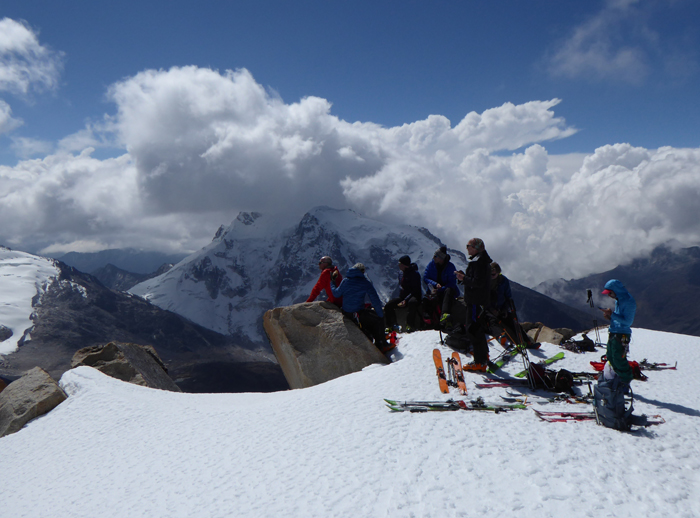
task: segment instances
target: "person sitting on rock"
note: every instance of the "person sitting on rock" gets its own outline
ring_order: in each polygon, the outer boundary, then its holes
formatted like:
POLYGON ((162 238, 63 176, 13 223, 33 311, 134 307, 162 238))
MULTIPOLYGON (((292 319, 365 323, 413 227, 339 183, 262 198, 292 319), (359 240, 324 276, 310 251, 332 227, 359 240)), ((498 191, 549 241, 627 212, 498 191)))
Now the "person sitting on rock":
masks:
POLYGON ((310 295, 306 302, 313 302, 321 292, 325 290, 329 302, 333 303, 339 307, 342 307, 342 297, 338 298, 334 296, 331 290, 331 282, 337 287, 344 280, 337 267, 333 265, 332 259, 328 256, 324 256, 319 261, 319 267, 321 273, 317 282, 312 290, 310 295))
POLYGON ((451 323, 450 319, 450 315, 453 302, 460 294, 455 275, 456 268, 450 261, 451 258, 445 246, 442 246, 435 251, 432 261, 426 267, 423 276, 423 280, 427 286, 428 290, 426 297, 438 305, 441 311, 440 324, 445 327, 449 327, 451 323))
POLYGON ((384 307, 385 322, 387 328, 392 329, 396 326, 397 322, 396 313, 396 308, 408 307, 408 314, 406 320, 406 331, 409 332, 416 329, 418 320, 417 317, 422 295, 421 278, 416 264, 412 263, 408 255, 404 255, 399 260, 399 282, 400 290, 399 297, 390 300, 384 307))
POLYGON ((374 340, 374 344, 380 351, 385 352, 393 347, 387 342, 384 325, 382 304, 376 290, 365 274, 365 266, 361 263, 356 263, 348 272, 338 287, 331 285, 331 290, 335 298, 342 298, 342 310, 343 314, 358 324, 363 331, 369 338, 374 340), (365 302, 367 296, 373 307, 366 307, 365 302))

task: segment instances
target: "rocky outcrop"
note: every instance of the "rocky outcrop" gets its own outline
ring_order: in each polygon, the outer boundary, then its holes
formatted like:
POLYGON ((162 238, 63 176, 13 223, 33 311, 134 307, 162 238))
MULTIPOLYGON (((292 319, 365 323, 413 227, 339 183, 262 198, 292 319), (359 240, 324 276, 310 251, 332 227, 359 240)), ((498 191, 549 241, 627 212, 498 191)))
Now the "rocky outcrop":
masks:
POLYGON ((37 367, 25 373, 22 377, 8 385, 0 394, 0 437, 13 433, 19 430, 28 422, 35 418, 47 413, 66 399, 66 395, 53 378, 43 369, 37 367))
MULTIPOLYGON (((544 342, 558 345, 565 340, 565 335, 553 329, 547 327, 540 323, 537 326, 527 331, 528 336, 533 339, 534 342, 544 342)), ((569 337, 574 334, 569 330, 565 330, 568 331, 569 337)))
POLYGON ((4 341, 8 339, 13 336, 13 331, 4 325, 0 325, 0 342, 4 341))
POLYGON ((71 364, 72 368, 83 365, 90 366, 112 377, 128 382, 147 387, 178 392, 182 391, 168 375, 166 368, 153 347, 134 344, 111 342, 105 345, 84 348, 77 351, 73 357, 71 364))
POLYGON ((357 325, 345 318, 339 309, 333 304, 326 302, 312 302, 299 304, 267 311, 264 316, 263 325, 282 370, 291 388, 303 388, 319 384, 344 375, 362 370, 366 366, 376 363, 386 364, 390 361, 376 348, 362 332, 357 325))

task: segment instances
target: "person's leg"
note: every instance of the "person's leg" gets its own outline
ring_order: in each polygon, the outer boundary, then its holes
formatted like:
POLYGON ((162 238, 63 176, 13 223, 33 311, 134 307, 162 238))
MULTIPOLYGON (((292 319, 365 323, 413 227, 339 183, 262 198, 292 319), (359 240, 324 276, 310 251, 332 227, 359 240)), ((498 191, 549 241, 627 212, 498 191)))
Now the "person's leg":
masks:
POLYGON ((417 316, 419 311, 420 302, 417 298, 412 296, 409 299, 406 305, 408 310, 407 319, 407 326, 411 328, 412 330, 416 330, 418 322, 417 316))
POLYGON ((398 297, 390 300, 385 306, 383 312, 384 310, 385 328, 393 328, 397 323, 396 308, 401 301, 398 297))

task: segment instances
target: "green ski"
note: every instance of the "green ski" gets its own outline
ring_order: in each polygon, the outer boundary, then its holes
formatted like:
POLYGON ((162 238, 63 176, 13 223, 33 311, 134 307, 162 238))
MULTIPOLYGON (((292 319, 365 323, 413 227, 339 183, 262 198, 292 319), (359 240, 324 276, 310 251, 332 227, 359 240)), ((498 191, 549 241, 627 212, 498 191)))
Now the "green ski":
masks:
MULTIPOLYGON (((564 358, 565 355, 564 352, 559 352, 559 353, 539 363, 542 364, 548 365, 550 364, 560 360, 564 358)), ((527 369, 516 374, 515 373, 515 377, 522 378, 524 378, 527 374, 527 369)))

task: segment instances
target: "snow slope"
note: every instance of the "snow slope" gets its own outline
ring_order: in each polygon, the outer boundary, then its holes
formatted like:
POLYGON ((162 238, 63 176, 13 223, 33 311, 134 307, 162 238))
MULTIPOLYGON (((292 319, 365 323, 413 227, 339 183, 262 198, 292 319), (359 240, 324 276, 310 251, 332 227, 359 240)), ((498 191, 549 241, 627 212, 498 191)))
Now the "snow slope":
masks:
MULTIPOLYGON (((31 316, 34 311, 32 304, 34 298, 43 294, 49 281, 60 274, 53 260, 22 252, 15 251, 4 247, 0 247, 0 295, 2 299, 0 306, 0 324, 12 330, 13 336, 0 343, 0 355, 8 354, 17 350, 18 343, 33 326, 31 316)), ((30 339, 28 334, 25 339, 30 339)))
MULTIPOLYGON (((391 413, 381 399, 448 399, 439 393, 430 351, 438 344, 438 333, 429 331, 402 336, 393 364, 375 367, 310 388, 276 393, 218 394, 177 394, 126 384, 84 366, 67 372, 60 381, 71 397, 49 414, 32 422, 17 433, 0 439, 0 499, 3 516, 68 518, 205 517, 453 516, 584 517, 694 517, 700 513, 700 338, 636 329, 633 336, 631 358, 678 362, 678 371, 648 372, 648 382, 634 382, 637 413, 661 414, 667 423, 632 433, 622 433, 590 423, 547 423, 539 420, 531 409, 499 414, 463 411, 425 414, 391 413)), ((558 366, 574 371, 591 370, 588 361, 600 358, 601 351, 579 355, 568 352, 558 366)), ((481 376, 466 374, 470 396, 495 401, 506 389, 478 389, 473 385, 481 376)), ((586 405, 541 404, 532 398, 534 408, 579 410, 586 405)), ((546 343, 532 358, 551 356, 562 349, 546 343)), ((521 370, 521 362, 511 362, 506 369, 511 373, 521 370)))

